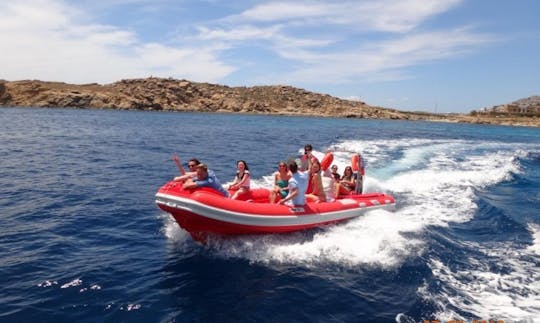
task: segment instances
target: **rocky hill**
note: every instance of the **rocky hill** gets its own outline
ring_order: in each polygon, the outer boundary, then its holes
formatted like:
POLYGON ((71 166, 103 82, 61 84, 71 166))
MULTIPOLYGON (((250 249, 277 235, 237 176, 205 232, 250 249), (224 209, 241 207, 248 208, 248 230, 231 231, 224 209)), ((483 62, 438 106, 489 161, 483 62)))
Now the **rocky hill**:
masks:
POLYGON ((398 111, 370 106, 362 102, 345 100, 288 86, 231 87, 205 83, 199 83, 182 80, 155 78, 125 80, 105 85, 93 84, 77 85, 54 82, 32 81, 16 81, 12 82, 0 81, 0 105, 10 106, 97 108, 178 111, 224 112, 270 114, 303 115, 373 118, 407 119, 407 114, 398 111))
MULTIPOLYGON (((53 107, 141 110, 213 112, 294 115, 381 119, 429 120, 460 122, 523 124, 515 120, 501 122, 495 119, 491 120, 477 116, 432 114, 420 112, 407 112, 368 105, 364 102, 345 100, 288 86, 231 87, 206 83, 199 83, 183 80, 155 78, 124 80, 110 84, 101 85, 96 83, 80 85, 32 80, 16 81, 0 81, 0 106, 53 107)), ((534 126, 540 124, 536 118, 534 126)), ((529 121, 522 125, 531 125, 529 121)))

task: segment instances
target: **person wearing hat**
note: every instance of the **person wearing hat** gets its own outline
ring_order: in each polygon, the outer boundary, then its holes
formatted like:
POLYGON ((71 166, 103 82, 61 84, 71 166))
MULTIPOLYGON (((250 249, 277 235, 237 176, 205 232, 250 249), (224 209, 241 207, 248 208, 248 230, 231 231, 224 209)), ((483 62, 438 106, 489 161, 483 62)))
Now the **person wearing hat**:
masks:
POLYGON ((197 177, 194 179, 188 179, 183 185, 183 189, 192 189, 200 187, 208 187, 213 189, 217 191, 226 197, 230 197, 228 191, 224 189, 217 178, 212 170, 208 170, 207 164, 201 163, 196 166, 196 173, 197 177))

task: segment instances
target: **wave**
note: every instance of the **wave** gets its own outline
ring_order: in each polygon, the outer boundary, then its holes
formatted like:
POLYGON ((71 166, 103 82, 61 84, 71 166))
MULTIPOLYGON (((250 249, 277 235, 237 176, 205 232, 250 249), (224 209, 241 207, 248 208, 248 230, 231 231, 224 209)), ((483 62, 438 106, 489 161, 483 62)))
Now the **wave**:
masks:
MULTIPOLYGON (((352 153, 361 152, 367 163, 365 182, 365 192, 384 191, 395 195, 398 209, 394 212, 374 210, 361 217, 340 225, 334 225, 310 231, 281 235, 252 236, 213 240, 205 247, 214 257, 242 259, 272 267, 285 264, 310 268, 332 268, 336 266, 354 270, 395 269, 411 259, 424 258, 433 276, 418 289, 418 295, 428 303, 434 303, 434 318, 449 320, 469 315, 482 318, 509 318, 528 321, 540 316, 539 282, 532 277, 539 277, 539 226, 530 226, 528 234, 534 238, 533 246, 520 249, 510 248, 504 240, 493 244, 484 244, 478 241, 461 241, 450 247, 471 251, 460 268, 450 265, 449 261, 430 251, 430 236, 434 229, 443 230, 460 223, 465 224, 478 216, 479 193, 524 174, 523 160, 534 160, 536 146, 520 143, 479 142, 463 140, 402 139, 366 141, 352 140, 335 143, 329 147, 334 153, 334 162, 341 171, 349 164, 352 153), (471 256, 473 250, 479 253, 476 258, 471 256), (434 281, 441 288, 433 288, 434 281)), ((269 187, 273 181, 270 174, 252 182, 257 186, 269 187)), ((319 151, 315 155, 321 159, 325 152, 319 151)), ((178 239, 185 242, 185 235, 178 239)))
MULTIPOLYGON (((398 210, 387 216, 369 214, 340 228, 330 227, 322 234, 314 234, 312 243, 318 244, 317 240, 325 240, 335 230, 340 231, 339 236, 350 234, 352 238, 358 235, 369 234, 373 232, 357 232, 367 222, 371 226, 375 225, 370 216, 378 218, 380 228, 391 228, 394 221, 400 221, 403 229, 392 232, 398 240, 402 232, 414 231, 418 232, 429 225, 445 226, 453 222, 465 222, 473 217, 477 209, 475 191, 508 179, 514 174, 520 172, 519 165, 515 163, 516 148, 511 144, 485 143, 480 150, 475 143, 462 140, 446 140, 405 139, 401 140, 360 141, 347 141, 334 144, 329 147, 334 153, 334 162, 342 171, 350 162, 352 152, 361 152, 367 162, 365 182, 365 190, 390 192, 397 196, 398 210)), ((269 187, 273 180, 271 174, 252 181, 255 187, 269 187)), ((335 238, 334 248, 342 250, 341 238, 335 238)), ((324 255, 326 247, 321 242, 319 251, 324 255)), ((324 152, 314 152, 318 157, 322 157, 324 152)), ((276 255, 276 260, 289 258, 276 255)), ((252 260, 258 259, 247 254, 245 256, 252 260)), ((306 244, 305 240, 299 240, 298 244, 306 244)), ((309 259, 309 255, 296 259, 309 259)), ((346 259, 348 255, 344 254, 340 258, 346 259)), ((389 237, 383 241, 393 240, 389 237)), ((269 254, 277 254, 274 250, 269 254)), ((313 251, 305 250, 309 254, 313 251)), ((286 248, 282 248, 286 254, 286 248)))
POLYGON ((536 240, 532 246, 522 249, 509 249, 507 245, 503 243, 487 248, 480 243, 468 242, 464 247, 474 250, 479 254, 474 257, 467 257, 460 267, 454 268, 448 263, 431 257, 428 264, 434 276, 432 282, 427 282, 419 288, 418 293, 427 303, 433 303, 437 310, 432 316, 445 321, 475 317, 508 321, 527 322, 540 322, 540 281, 536 278, 540 275, 539 239, 540 235, 538 226, 531 226, 530 229, 536 240))

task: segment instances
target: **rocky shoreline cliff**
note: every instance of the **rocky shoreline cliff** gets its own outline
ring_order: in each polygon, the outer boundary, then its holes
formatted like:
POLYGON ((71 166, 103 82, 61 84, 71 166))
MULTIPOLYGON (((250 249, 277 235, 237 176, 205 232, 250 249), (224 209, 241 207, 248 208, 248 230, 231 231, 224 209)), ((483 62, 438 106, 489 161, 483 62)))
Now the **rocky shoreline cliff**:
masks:
POLYGON ((368 105, 364 102, 345 100, 288 86, 269 86, 235 87, 173 79, 152 78, 123 80, 114 83, 102 85, 96 83, 79 85, 56 82, 47 82, 34 80, 14 81, 0 81, 0 106, 51 107, 141 110, 239 113, 357 118, 411 120, 429 120, 459 122, 491 123, 521 125, 540 125, 538 118, 533 122, 518 122, 518 120, 490 120, 476 116, 452 114, 446 115, 417 112, 407 112, 368 105))

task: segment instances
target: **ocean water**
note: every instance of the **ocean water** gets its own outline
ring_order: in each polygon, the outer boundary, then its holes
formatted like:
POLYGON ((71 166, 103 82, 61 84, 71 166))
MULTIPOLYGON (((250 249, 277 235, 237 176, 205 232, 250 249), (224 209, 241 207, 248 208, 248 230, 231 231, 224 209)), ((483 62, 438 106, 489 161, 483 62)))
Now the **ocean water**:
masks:
POLYGON ((0 108, 0 322, 401 322, 493 320, 507 322, 540 322, 540 128, 397 121, 96 110, 0 108), (212 239, 205 246, 195 242, 170 217, 155 206, 154 195, 159 187, 178 173, 171 154, 178 153, 184 162, 194 156, 209 164, 223 183, 232 180, 238 158, 248 162, 256 186, 268 186, 280 160, 296 156, 305 143, 311 143, 321 157, 327 149, 335 150, 335 161, 342 171, 352 153, 361 152, 367 161, 365 190, 392 193, 398 202, 395 212, 377 210, 345 223, 292 234, 212 239))

